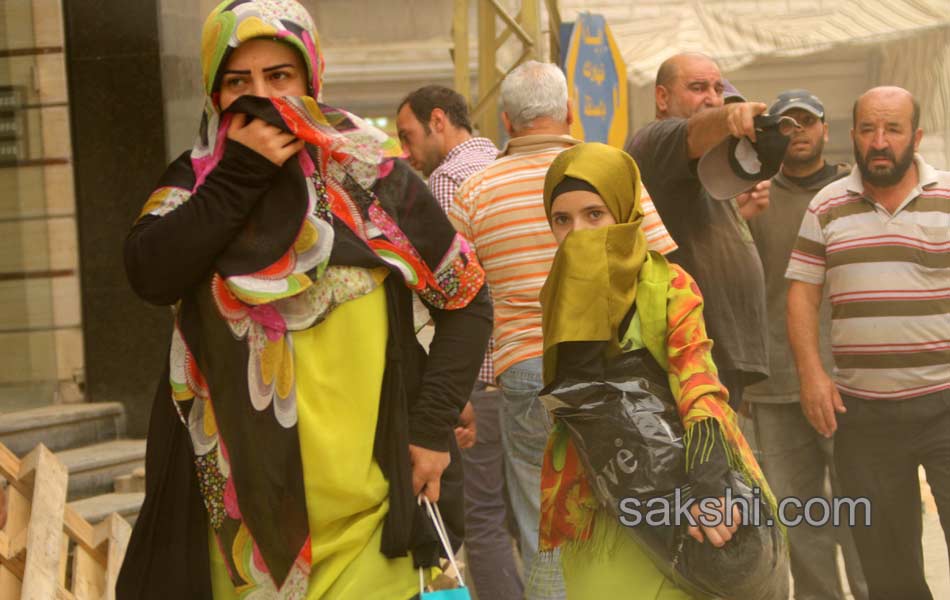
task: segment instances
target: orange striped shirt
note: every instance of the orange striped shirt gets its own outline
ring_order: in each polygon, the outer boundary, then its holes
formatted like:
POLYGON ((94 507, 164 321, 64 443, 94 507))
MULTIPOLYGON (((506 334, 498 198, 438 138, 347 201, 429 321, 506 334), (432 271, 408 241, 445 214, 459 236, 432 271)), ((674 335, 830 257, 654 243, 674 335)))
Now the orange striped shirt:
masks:
MULTIPOLYGON (((558 245, 548 225, 543 205, 543 182, 549 166, 560 152, 581 142, 569 136, 532 135, 511 139, 498 159, 465 181, 456 192, 449 216, 455 227, 475 246, 478 257, 485 270, 494 306, 493 356, 496 377, 516 363, 542 355, 541 309, 539 295, 552 263, 558 245)), ((643 228, 650 248, 665 255, 677 248, 648 197, 644 193, 641 202, 644 213, 643 228)))

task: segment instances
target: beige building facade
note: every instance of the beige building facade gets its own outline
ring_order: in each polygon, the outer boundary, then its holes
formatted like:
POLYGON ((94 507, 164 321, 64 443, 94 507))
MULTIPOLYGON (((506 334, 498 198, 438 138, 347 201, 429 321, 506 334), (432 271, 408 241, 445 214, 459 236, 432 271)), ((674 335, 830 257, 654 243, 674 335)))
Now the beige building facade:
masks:
POLYGON ((83 350, 76 219, 62 7, 59 0, 6 0, 0 4, 0 410, 76 397, 76 384, 82 380, 83 350))

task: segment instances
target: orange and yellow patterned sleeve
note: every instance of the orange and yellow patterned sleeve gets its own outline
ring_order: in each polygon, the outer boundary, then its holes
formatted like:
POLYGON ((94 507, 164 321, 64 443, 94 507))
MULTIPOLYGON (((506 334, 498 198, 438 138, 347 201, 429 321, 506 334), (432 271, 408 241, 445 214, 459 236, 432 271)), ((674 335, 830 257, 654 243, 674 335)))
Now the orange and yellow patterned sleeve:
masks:
POLYGON ((713 342, 708 337, 702 312, 703 300, 697 284, 680 266, 671 263, 671 277, 667 300, 668 326, 667 352, 669 380, 685 430, 684 439, 687 469, 700 497, 713 494, 724 468, 720 461, 714 460, 718 452, 712 452, 713 447, 721 447, 725 452, 725 460, 732 469, 745 475, 748 484, 759 487, 767 503, 774 510, 776 503, 760 468, 738 425, 736 414, 728 404, 728 392, 720 381, 711 353, 713 342))
POLYGON ((667 352, 669 364, 668 372, 670 385, 679 410, 680 417, 685 427, 703 418, 720 415, 709 414, 719 408, 725 408, 728 415, 728 392, 719 380, 717 369, 712 358, 712 342, 707 335, 703 315, 703 297, 695 281, 680 265, 670 263, 671 277, 667 300, 667 321, 668 325, 667 352))

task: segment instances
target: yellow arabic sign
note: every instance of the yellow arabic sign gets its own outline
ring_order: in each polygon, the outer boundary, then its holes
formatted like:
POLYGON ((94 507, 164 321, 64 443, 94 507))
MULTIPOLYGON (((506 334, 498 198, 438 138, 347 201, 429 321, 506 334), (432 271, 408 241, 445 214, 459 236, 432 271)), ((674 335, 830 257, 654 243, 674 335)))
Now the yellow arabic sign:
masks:
POLYGON ((584 13, 579 16, 571 31, 563 66, 567 79, 569 92, 574 112, 571 134, 579 139, 603 142, 622 149, 626 140, 629 126, 628 105, 628 92, 625 66, 615 41, 603 16, 584 13))

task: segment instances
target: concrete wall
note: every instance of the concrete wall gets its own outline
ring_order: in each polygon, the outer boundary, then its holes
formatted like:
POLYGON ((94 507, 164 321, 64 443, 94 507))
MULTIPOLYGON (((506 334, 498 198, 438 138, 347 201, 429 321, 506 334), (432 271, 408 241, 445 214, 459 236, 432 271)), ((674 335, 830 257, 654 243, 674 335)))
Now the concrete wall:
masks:
POLYGON ((167 357, 170 310, 146 305, 132 293, 125 276, 122 249, 126 235, 166 164, 159 49, 157 0, 136 0, 137 10, 130 10, 128 0, 65 3, 65 24, 74 161, 83 307, 83 334, 88 398, 93 401, 116 401, 125 404, 129 435, 144 436, 155 387, 167 357))
POLYGON ((75 196, 74 192, 62 7, 59 0, 8 0, 0 4, 0 86, 4 86, 4 151, 0 163, 0 410, 52 402, 60 390, 73 389, 73 377, 81 378, 84 362, 79 285, 75 196))

